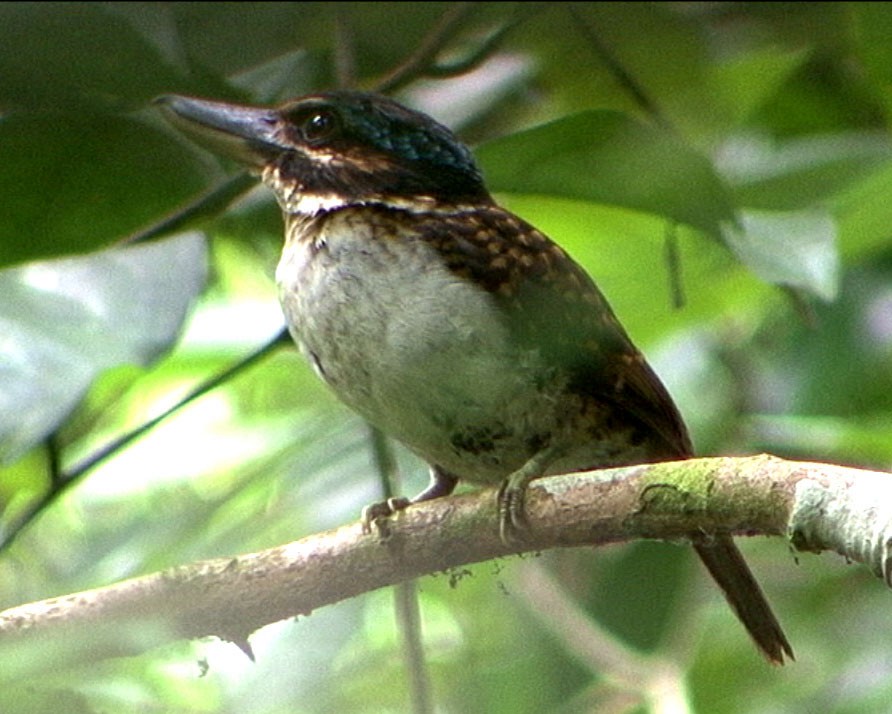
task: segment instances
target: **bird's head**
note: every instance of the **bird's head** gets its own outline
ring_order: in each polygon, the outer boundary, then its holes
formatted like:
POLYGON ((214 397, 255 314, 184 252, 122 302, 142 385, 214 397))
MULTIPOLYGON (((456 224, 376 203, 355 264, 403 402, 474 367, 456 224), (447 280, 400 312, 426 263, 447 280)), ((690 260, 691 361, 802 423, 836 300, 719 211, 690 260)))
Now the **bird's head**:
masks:
POLYGON ((378 203, 419 210, 438 204, 474 204, 491 201, 471 152, 443 125, 384 96, 354 91, 336 91, 300 97, 275 108, 249 107, 174 95, 163 96, 155 100, 168 120, 191 139, 215 152, 237 160, 260 172, 265 183, 274 190, 282 208, 288 214, 312 214, 345 206, 378 203))

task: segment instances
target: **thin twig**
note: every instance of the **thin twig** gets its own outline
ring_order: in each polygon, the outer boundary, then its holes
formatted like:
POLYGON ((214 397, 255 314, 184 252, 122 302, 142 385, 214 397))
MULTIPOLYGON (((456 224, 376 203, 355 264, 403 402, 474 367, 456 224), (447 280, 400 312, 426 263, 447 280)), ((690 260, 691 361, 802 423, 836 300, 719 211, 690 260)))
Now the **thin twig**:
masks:
POLYGON ((487 59, 498 48, 509 32, 515 28, 527 15, 518 9, 514 16, 494 31, 468 56, 452 62, 432 63, 424 73, 428 78, 447 78, 461 75, 474 69, 487 59))
POLYGON ((402 63, 376 84, 376 91, 389 94, 418 76, 424 75, 435 59, 437 54, 441 51, 452 37, 453 33, 465 20, 474 8, 477 3, 457 3, 450 6, 444 13, 426 37, 421 40, 412 54, 402 63))
POLYGON ((789 300, 795 312, 806 327, 813 330, 818 328, 819 324, 818 316, 813 303, 810 300, 807 292, 795 286, 785 285, 780 285, 781 289, 789 300))
MULTIPOLYGON (((415 714, 431 714, 433 710, 431 683, 424 648, 418 592, 414 579, 393 585, 395 616, 399 633, 410 692, 411 712, 415 714)), ((386 435, 378 429, 370 426, 375 468, 381 480, 384 497, 388 499, 397 495, 401 491, 399 474, 392 444, 386 435)))
POLYGON ((133 429, 113 439, 70 468, 60 472, 53 482, 52 487, 35 502, 27 513, 7 526, 5 539, 0 545, 0 550, 8 548, 24 528, 43 510, 51 505, 68 489, 87 473, 119 452, 124 448, 185 406, 234 377, 277 349, 284 344, 291 344, 287 332, 283 330, 278 335, 258 349, 216 375, 202 382, 177 402, 156 416, 133 429))
POLYGON ((50 478, 51 489, 56 487, 57 484, 64 480, 61 463, 61 450, 58 438, 58 432, 53 432, 47 439, 45 444, 48 464, 47 468, 50 478))
POLYGON ((416 714, 430 714, 434 711, 430 678, 424 648, 418 588, 415 579, 394 585, 394 596, 395 614, 399 627, 404 663, 410 690, 411 713, 416 714))
MULTIPOLYGON (((583 34, 594 53, 612 74, 617 82, 654 121, 667 130, 674 131, 671 125, 643 87, 623 65, 610 49, 602 40, 583 13, 572 3, 567 3, 566 7, 575 21, 575 25, 583 34)), ((682 308, 685 302, 683 286, 681 278, 681 263, 678 248, 675 224, 668 223, 664 237, 664 252, 670 283, 670 298, 672 306, 677 309, 682 308)))
POLYGON ((523 602, 530 610, 564 645, 566 651, 572 654, 595 675, 606 678, 612 686, 630 694, 646 700, 648 710, 660 714, 686 714, 690 708, 682 670, 667 659, 637 652, 601 626, 569 597, 562 584, 549 574, 540 562, 526 562, 521 566, 519 582, 523 602))
POLYGON ((389 439, 382 431, 369 424, 370 442, 372 449, 375 466, 381 484, 383 497, 388 500, 401 492, 400 478, 393 449, 389 439))
POLYGON ((201 219, 217 215, 234 200, 258 184, 256 178, 243 171, 230 177, 194 199, 190 201, 159 221, 120 240, 118 244, 127 245, 140 243, 182 230, 189 224, 201 219))
POLYGON ((349 88, 355 86, 357 75, 356 69, 355 42, 350 19, 351 15, 346 4, 339 4, 335 6, 334 51, 335 80, 338 88, 349 88))
POLYGON ((656 104, 649 96, 643 87, 626 69, 605 43, 601 39, 583 12, 573 3, 566 3, 565 6, 575 20, 574 25, 582 32, 594 53, 604 64, 613 75, 620 86, 631 95, 638 105, 659 124, 667 128, 671 126, 656 104))
POLYGON ((667 222, 664 237, 664 253, 669 279, 669 286, 670 300, 673 308, 680 309, 684 307, 686 303, 682 271, 682 263, 680 253, 677 226, 674 222, 667 222))

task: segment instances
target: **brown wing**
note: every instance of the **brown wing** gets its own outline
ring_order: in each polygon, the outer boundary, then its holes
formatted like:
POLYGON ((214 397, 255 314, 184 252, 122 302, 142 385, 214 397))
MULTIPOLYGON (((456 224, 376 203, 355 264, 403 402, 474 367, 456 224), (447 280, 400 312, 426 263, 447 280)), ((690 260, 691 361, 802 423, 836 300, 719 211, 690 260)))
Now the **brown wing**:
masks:
POLYGON ((542 351, 549 363, 568 370, 574 375, 572 387, 580 393, 619 406, 619 413, 642 426, 654 458, 685 458, 693 452, 684 422, 664 386, 632 343, 608 303, 589 276, 560 247, 531 225, 497 206, 475 211, 471 222, 466 214, 445 219, 451 230, 444 231, 444 216, 438 216, 422 234, 440 251, 452 271, 485 287, 504 307, 506 321, 520 343, 542 351))
MULTIPOLYGON (((444 231, 443 216, 431 222, 422 235, 442 253, 452 271, 485 287, 503 304, 506 320, 519 341, 532 349, 540 349, 551 363, 570 370, 574 377, 572 388, 597 400, 616 406, 617 418, 637 426, 654 460, 684 458, 694 455, 686 428, 668 392, 630 340, 609 305, 588 275, 545 235, 511 214, 494 206, 474 213, 475 221, 468 221, 466 216, 446 220, 451 230, 444 231)), ((692 536, 699 555, 762 652, 773 663, 782 664, 785 655, 792 658, 792 650, 760 588, 729 535, 692 536)))

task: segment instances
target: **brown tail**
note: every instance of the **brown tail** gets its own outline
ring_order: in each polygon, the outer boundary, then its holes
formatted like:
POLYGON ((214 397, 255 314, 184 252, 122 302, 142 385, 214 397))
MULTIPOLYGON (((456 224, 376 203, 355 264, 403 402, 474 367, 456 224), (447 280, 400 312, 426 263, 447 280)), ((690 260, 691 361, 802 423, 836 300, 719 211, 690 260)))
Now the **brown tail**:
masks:
POLYGON ((715 581, 719 585, 736 614, 759 648, 772 664, 783 665, 785 654, 790 660, 794 659, 793 651, 758 584, 740 552, 730 536, 698 537, 693 538, 694 548, 715 581))

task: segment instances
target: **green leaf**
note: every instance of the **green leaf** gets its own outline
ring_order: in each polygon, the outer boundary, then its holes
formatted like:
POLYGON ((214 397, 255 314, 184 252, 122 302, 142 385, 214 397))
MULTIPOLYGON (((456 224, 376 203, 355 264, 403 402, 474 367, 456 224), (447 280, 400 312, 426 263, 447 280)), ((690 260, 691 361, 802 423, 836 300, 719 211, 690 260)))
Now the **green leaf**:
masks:
POLYGON ((781 210, 805 208, 827 200, 837 193, 862 180, 890 159, 892 147, 887 136, 878 132, 853 131, 828 133, 782 140, 756 134, 730 136, 718 152, 716 162, 717 169, 732 189, 738 205, 769 210, 781 210))
POLYGON ((213 164, 203 163, 196 153, 163 132, 135 119, 106 114, 62 113, 58 114, 19 114, 0 119, 0 192, 5 206, 0 214, 0 266, 53 255, 94 250, 103 247, 167 213, 205 186, 213 174, 213 164))
POLYGON ((805 290, 824 300, 831 301, 837 294, 840 268, 836 240, 837 231, 835 221, 826 211, 816 209, 781 213, 749 211, 743 213, 741 228, 726 227, 725 242, 730 248, 757 276, 770 283, 805 290))
POLYGON ((810 50, 798 48, 790 50, 777 47, 769 47, 735 55, 733 60, 715 67, 710 85, 714 100, 724 106, 732 123, 743 122, 762 107, 766 101, 772 97, 792 75, 804 65, 810 54, 810 50))
POLYGON ((191 233, 136 247, 111 249, 86 256, 48 261, 0 271, 0 331, 3 335, 0 364, 0 459, 10 460, 45 438, 64 420, 100 372, 118 364, 150 365, 175 342, 190 305, 205 283, 207 269, 205 239, 199 234, 191 233))
POLYGON ((832 205, 832 210, 839 223, 840 241, 846 256, 862 256, 883 247, 888 247, 892 234, 892 163, 892 161, 858 182, 853 184, 834 198, 832 205))
POLYGON ((776 292, 752 275, 723 244, 705 238, 695 230, 678 230, 676 239, 681 256, 684 309, 673 307, 672 280, 666 258, 666 221, 652 215, 604 205, 551 197, 506 195, 501 198, 508 208, 535 225, 563 247, 595 280, 635 342, 645 350, 660 343, 681 328, 713 323, 728 314, 744 315, 776 292))
POLYGON ((0 8, 0 102, 7 110, 10 106, 36 108, 71 109, 73 105, 139 103, 182 83, 172 66, 166 63, 160 51, 118 13, 111 11, 110 7, 95 3, 4 3, 0 8))
POLYGON ((885 101, 887 113, 892 112, 892 46, 889 41, 892 30, 892 14, 884 3, 863 2, 854 4, 851 11, 854 45, 855 49, 868 78, 871 79, 877 92, 885 101))
POLYGON ((787 453, 804 454, 825 453, 843 462, 851 459, 854 453, 861 459, 876 463, 888 463, 892 458, 892 441, 889 437, 889 425, 892 421, 892 412, 874 414, 864 413, 854 416, 791 414, 760 414, 749 417, 747 426, 753 430, 755 438, 766 448, 787 453))
POLYGON ((585 200, 628 208, 662 216, 672 221, 690 225, 716 237, 720 235, 720 225, 735 222, 735 212, 722 182, 706 159, 668 131, 639 122, 626 115, 610 111, 589 111, 486 143, 476 153, 485 171, 489 187, 495 191, 546 195, 585 200))
POLYGON ((232 85, 243 90, 245 96, 250 97, 252 103, 273 103, 281 101, 286 98, 309 93, 313 88, 309 81, 320 73, 318 67, 322 63, 319 57, 302 48, 278 55, 268 61, 228 78, 232 85))

